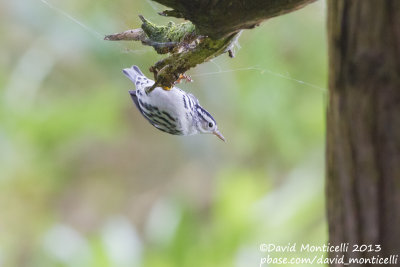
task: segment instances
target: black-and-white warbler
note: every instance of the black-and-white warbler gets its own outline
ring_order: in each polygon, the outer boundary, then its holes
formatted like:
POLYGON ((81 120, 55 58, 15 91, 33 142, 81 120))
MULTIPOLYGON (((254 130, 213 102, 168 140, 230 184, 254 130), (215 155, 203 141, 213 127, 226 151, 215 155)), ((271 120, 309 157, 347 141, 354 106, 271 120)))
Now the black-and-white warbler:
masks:
POLYGON ((176 87, 172 87, 169 91, 158 87, 154 88, 151 92, 146 91, 154 84, 154 81, 147 78, 140 70, 137 66, 133 66, 122 71, 136 86, 136 90, 129 91, 132 99, 136 106, 145 118, 156 128, 167 133, 175 135, 192 135, 200 133, 210 133, 215 135, 225 142, 224 136, 218 130, 217 124, 211 114, 201 107, 198 100, 195 96, 176 87))

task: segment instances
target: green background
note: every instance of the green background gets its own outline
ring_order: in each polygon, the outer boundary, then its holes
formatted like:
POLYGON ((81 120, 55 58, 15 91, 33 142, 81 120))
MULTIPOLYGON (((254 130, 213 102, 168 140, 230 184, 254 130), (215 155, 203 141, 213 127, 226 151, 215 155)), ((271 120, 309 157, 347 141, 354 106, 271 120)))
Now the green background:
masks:
MULTIPOLYGON (((151 78, 148 68, 162 57, 139 43, 102 41, 103 35, 140 27, 139 13, 158 24, 165 24, 171 19, 158 16, 163 7, 150 1, 118 0, 84 1, 16 1, 0 2, 0 32, 2 37, 0 57, 0 266, 78 266, 114 267, 233 266, 238 267, 259 266, 260 258, 269 255, 258 250, 261 243, 282 245, 308 243, 319 246, 327 242, 324 202, 324 146, 327 75, 327 57, 324 2, 320 1, 296 12, 268 20, 256 29, 243 31, 233 60, 225 54, 190 71, 193 82, 178 85, 197 96, 204 107, 213 115, 226 139, 226 144, 210 134, 182 137, 168 135, 153 128, 136 110, 127 91, 134 86, 122 73, 122 69, 136 64, 151 78)), ((270 256, 291 257, 310 257, 318 254, 296 253, 271 253, 270 256)))

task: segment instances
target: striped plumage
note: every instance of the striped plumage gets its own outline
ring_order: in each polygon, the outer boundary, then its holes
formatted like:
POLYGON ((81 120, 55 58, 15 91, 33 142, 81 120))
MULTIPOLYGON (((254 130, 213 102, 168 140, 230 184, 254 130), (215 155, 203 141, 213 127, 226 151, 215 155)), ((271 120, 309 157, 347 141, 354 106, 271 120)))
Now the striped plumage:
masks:
POLYGON ((146 89, 150 88, 155 82, 147 78, 140 70, 137 66, 133 66, 122 71, 136 86, 136 90, 129 92, 134 103, 145 118, 156 128, 167 133, 177 135, 191 135, 201 133, 211 133, 217 136, 222 140, 225 140, 218 130, 217 124, 213 117, 206 110, 200 106, 198 99, 193 95, 173 86, 170 90, 165 90, 160 87, 156 87, 153 91, 147 94, 146 89))

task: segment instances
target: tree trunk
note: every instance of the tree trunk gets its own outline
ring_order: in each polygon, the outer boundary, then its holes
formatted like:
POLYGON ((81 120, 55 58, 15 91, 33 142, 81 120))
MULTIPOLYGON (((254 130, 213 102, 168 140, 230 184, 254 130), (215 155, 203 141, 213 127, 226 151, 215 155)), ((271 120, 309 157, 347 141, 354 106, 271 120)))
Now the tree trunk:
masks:
MULTIPOLYGON (((327 114, 327 199, 330 245, 336 245, 346 242, 350 243, 349 250, 338 255, 345 255, 345 259, 350 257, 369 258, 378 254, 381 258, 400 253, 400 1, 394 0, 377 1, 369 0, 328 0, 329 65, 329 104, 327 114), (361 245, 380 245, 382 250, 378 253, 353 251, 352 244, 361 245)), ((338 253, 332 252, 330 256, 335 257, 338 253)), ((362 266, 375 266, 375 264, 365 264, 362 266)))

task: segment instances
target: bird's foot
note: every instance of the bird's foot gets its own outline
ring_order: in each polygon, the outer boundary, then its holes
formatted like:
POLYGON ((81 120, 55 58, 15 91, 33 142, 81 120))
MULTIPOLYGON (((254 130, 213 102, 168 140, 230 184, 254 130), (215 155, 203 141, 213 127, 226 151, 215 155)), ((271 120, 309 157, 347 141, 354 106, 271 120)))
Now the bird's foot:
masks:
POLYGON ((187 82, 192 82, 192 81, 191 77, 185 74, 180 74, 178 78, 174 83, 174 84, 178 84, 183 80, 185 80, 187 82))

